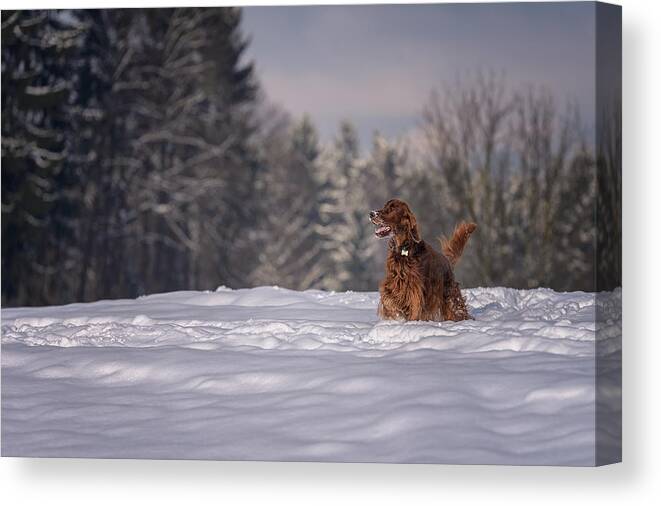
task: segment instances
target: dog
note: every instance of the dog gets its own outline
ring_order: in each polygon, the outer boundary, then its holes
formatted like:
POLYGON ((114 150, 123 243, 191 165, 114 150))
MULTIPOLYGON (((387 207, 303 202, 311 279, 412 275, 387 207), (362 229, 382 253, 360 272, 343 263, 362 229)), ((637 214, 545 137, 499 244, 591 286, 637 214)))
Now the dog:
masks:
POLYGON ((478 226, 474 223, 463 222, 457 225, 450 240, 441 239, 441 253, 434 250, 431 245, 421 239, 415 215, 404 201, 397 199, 391 199, 379 210, 370 211, 369 215, 370 221, 376 226, 375 235, 379 238, 389 238, 385 272, 385 277, 379 285, 380 301, 378 313, 381 318, 387 319, 441 321, 459 321, 471 319, 465 299, 455 278, 453 269, 458 262, 470 236, 478 226))

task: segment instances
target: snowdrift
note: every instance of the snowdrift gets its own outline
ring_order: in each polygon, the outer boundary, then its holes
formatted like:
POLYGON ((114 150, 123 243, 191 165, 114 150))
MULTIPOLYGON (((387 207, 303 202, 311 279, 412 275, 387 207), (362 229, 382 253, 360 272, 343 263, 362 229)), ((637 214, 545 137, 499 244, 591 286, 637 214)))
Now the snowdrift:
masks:
MULTIPOLYGON (((32 456, 281 460, 592 465, 595 459, 595 294, 579 292, 559 293, 546 289, 478 288, 464 291, 475 320, 457 323, 377 321, 378 293, 299 292, 273 287, 240 290, 221 288, 214 292, 178 292, 120 300, 54 307, 2 309, 2 455, 32 456)), ((619 291, 599 299, 613 319, 599 336, 604 360, 616 363, 620 352, 619 291)))

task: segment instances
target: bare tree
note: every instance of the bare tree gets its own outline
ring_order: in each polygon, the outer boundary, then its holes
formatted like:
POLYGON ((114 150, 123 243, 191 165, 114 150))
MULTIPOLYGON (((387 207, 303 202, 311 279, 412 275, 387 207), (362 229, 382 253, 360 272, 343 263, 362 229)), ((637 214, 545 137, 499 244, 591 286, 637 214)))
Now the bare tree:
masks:
POLYGON ((580 120, 575 107, 569 107, 566 113, 560 114, 550 94, 542 90, 529 89, 524 93, 509 91, 503 80, 492 75, 480 75, 473 81, 433 93, 424 111, 423 125, 426 141, 424 157, 433 188, 438 194, 435 201, 436 215, 442 213, 441 227, 448 232, 460 219, 472 219, 480 225, 464 260, 461 278, 468 284, 494 284, 519 287, 550 286, 560 289, 579 286, 588 290, 591 286, 590 256, 595 234, 592 229, 590 204, 594 195, 593 162, 581 131, 580 120))

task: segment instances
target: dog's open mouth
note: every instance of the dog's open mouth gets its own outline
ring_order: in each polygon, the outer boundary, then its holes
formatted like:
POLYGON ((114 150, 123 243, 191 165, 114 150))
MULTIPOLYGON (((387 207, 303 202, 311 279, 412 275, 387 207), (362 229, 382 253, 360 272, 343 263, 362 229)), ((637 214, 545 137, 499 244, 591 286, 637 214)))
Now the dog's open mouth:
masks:
POLYGON ((385 225, 380 225, 375 229, 375 233, 376 237, 381 238, 388 237, 386 236, 390 235, 391 229, 389 226, 385 225))

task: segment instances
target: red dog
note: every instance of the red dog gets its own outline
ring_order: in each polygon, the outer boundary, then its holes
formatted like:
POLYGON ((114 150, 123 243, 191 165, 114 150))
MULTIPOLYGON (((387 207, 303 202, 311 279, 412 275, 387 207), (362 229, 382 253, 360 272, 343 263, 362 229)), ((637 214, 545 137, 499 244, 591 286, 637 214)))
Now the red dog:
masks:
POLYGON ((450 240, 441 239, 442 253, 438 253, 427 243, 420 238, 416 218, 406 203, 396 198, 387 202, 381 210, 370 211, 370 220, 376 226, 375 235, 380 238, 390 237, 385 279, 380 283, 380 296, 379 315, 386 319, 423 320, 442 321, 446 320, 459 321, 471 318, 458 283, 454 279, 453 267, 457 264, 470 235, 476 228, 476 224, 463 222, 456 227, 450 240))

